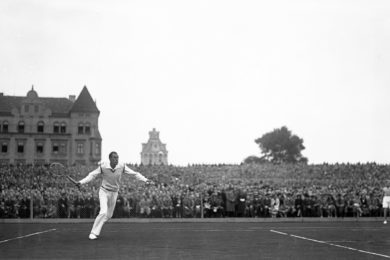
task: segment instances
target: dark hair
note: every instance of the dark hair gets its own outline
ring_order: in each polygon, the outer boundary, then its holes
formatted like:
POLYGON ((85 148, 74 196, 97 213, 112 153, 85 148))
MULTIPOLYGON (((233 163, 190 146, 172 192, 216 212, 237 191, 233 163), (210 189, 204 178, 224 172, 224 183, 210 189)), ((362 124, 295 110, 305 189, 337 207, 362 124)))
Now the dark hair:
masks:
POLYGON ((111 158, 113 154, 119 155, 116 153, 118 152, 113 151, 109 153, 109 158, 111 158))

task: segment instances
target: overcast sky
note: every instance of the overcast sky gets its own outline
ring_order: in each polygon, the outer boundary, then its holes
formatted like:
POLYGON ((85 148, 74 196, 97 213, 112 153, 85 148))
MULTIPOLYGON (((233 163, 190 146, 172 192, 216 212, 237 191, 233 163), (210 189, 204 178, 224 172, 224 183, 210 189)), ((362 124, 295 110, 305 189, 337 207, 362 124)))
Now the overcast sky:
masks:
POLYGON ((103 159, 112 150, 118 151, 122 161, 140 163, 141 144, 148 140, 148 133, 153 127, 159 131, 162 142, 167 144, 169 164, 181 165, 192 163, 239 163, 249 155, 260 155, 260 150, 253 140, 274 129, 287 126, 293 133, 303 138, 306 148, 302 154, 309 158, 309 163, 366 162, 390 163, 390 1, 328 0, 272 1, 186 0, 127 1, 78 1, 1 0, 0 5, 0 91, 7 95, 25 96, 33 84, 40 97, 66 97, 79 94, 85 84, 100 109, 99 127, 103 138, 103 159))

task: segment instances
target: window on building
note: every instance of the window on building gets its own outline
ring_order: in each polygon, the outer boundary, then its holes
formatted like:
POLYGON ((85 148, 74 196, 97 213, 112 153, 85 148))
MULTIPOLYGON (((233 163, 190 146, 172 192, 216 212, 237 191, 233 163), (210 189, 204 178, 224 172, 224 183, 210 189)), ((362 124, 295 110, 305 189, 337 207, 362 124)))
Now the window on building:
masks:
POLYGON ((8 151, 8 144, 9 143, 3 142, 1 146, 1 152, 3 153, 7 153, 8 151))
POLYGON ((59 151, 59 147, 58 143, 53 143, 52 149, 53 153, 57 154, 59 151))
POLYGON ((20 121, 18 124, 18 133, 24 133, 25 129, 25 125, 23 121, 20 121))
POLYGON ((3 121, 3 127, 2 132, 4 133, 8 133, 8 121, 3 121))
POLYGON ((38 154, 42 154, 44 152, 44 148, 43 143, 37 143, 36 150, 36 151, 38 154))
POLYGON ((86 123, 85 128, 85 134, 89 135, 90 133, 91 135, 91 127, 89 123, 86 123))
POLYGON ((84 154, 84 144, 82 143, 78 143, 77 146, 77 154, 84 154))
POLYGON ((25 113, 28 113, 29 111, 29 105, 24 105, 24 109, 25 113))
POLYGON ((64 123, 61 123, 60 129, 60 133, 64 133, 62 134, 66 133, 66 123, 62 122, 64 123))
POLYGON ((39 133, 43 133, 44 131, 44 124, 41 120, 39 123, 38 121, 37 128, 37 132, 39 133))
POLYGON ((24 143, 22 142, 18 142, 17 145, 17 152, 20 153, 24 153, 24 143))
POLYGON ((39 112, 39 106, 38 105, 34 105, 34 112, 37 113, 39 112))
POLYGON ((100 143, 96 143, 95 146, 95 153, 96 155, 100 155, 101 151, 100 147, 100 143))
POLYGON ((58 122, 54 122, 53 129, 53 133, 59 133, 59 123, 58 122))
POLYGON ((83 123, 80 123, 78 126, 78 134, 83 134, 84 132, 84 127, 83 123))

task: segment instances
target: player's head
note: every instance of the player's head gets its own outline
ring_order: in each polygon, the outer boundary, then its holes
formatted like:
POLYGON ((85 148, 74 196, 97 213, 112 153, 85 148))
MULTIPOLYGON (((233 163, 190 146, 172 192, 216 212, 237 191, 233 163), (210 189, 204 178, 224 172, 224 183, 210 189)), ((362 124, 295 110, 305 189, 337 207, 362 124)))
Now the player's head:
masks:
POLYGON ((109 158, 111 166, 114 167, 118 164, 119 158, 118 154, 116 153, 118 152, 113 151, 109 154, 109 158))

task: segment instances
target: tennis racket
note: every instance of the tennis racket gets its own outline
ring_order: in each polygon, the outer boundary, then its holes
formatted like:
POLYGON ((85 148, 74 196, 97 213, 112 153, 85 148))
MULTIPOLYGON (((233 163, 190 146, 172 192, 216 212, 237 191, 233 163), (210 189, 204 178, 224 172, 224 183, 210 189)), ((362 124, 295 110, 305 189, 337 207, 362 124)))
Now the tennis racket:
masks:
POLYGON ((79 183, 67 174, 67 168, 63 165, 61 163, 55 162, 53 163, 51 163, 49 167, 49 171, 51 175, 59 177, 64 177, 74 184, 76 185, 79 183))

